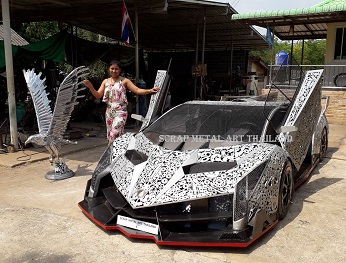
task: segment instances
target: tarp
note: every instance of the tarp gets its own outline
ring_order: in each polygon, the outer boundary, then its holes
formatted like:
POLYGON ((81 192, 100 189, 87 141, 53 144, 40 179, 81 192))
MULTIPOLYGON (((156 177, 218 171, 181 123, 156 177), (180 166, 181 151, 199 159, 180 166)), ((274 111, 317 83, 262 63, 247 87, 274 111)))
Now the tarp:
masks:
MULTIPOLYGON (((88 66, 99 60, 107 63, 115 59, 119 60, 127 72, 134 75, 135 69, 135 52, 134 48, 124 46, 118 43, 100 43, 86 40, 75 36, 65 31, 61 31, 61 32, 41 41, 31 44, 23 46, 18 46, 12 45, 13 61, 15 67, 17 66, 22 67, 31 63, 38 59, 46 60, 50 60, 55 62, 59 62, 65 59, 67 63, 75 67, 83 65, 88 66)), ((4 42, 0 40, 0 72, 5 72, 5 65, 4 42)), ((143 72, 145 66, 143 56, 140 56, 140 71, 143 72)))
MULTIPOLYGON (((23 46, 18 46, 12 45, 13 60, 14 66, 18 65, 23 61, 28 61, 39 58, 45 60, 50 60, 56 62, 61 61, 65 56, 65 49, 67 34, 65 31, 63 31, 57 34, 56 34, 51 37, 41 41, 31 44, 23 46)), ((5 64, 4 43, 2 40, 0 43, 0 70, 2 73, 5 69, 5 64)))
MULTIPOLYGON (((113 60, 117 60, 121 62, 123 70, 135 76, 135 49, 118 43, 100 43, 86 40, 75 36, 69 33, 66 42, 65 50, 66 54, 66 60, 70 65, 77 66, 83 65, 88 66, 99 60, 108 63, 113 60)), ((139 64, 140 68, 140 72, 145 72, 145 65, 142 50, 140 50, 140 58, 139 64)))

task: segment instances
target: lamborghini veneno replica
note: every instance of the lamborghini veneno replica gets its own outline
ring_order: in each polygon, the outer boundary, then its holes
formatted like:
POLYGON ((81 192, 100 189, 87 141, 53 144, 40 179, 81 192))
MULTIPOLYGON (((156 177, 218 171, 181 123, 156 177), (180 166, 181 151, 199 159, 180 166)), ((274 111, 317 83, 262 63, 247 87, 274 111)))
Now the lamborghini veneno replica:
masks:
POLYGON ((328 103, 322 103, 321 92, 321 78, 323 70, 308 71, 292 98, 287 102, 262 100, 254 98, 218 101, 194 101, 184 103, 162 114, 162 110, 170 77, 166 71, 159 71, 154 85, 162 89, 152 97, 146 117, 133 116, 144 122, 138 133, 127 133, 117 139, 106 149, 86 187, 84 200, 78 204, 85 215, 104 230, 119 230, 127 236, 135 238, 152 239, 159 245, 194 246, 246 247, 270 229, 287 214, 292 198, 293 191, 308 178, 311 172, 317 164, 326 155, 328 138, 328 125, 324 114, 328 103))

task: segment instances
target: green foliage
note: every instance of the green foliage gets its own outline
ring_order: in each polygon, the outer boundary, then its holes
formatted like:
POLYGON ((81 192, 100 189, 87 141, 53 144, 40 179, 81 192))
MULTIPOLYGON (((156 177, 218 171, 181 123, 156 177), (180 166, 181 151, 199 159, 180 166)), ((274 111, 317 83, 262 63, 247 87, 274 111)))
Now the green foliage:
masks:
MULTIPOLYGON (((30 43, 34 43, 45 39, 55 34, 59 33, 60 30, 64 29, 69 26, 66 24, 59 23, 56 21, 47 21, 43 22, 34 22, 18 24, 12 26, 14 30, 30 43)), ((69 31, 75 35, 86 40, 90 41, 99 42, 112 41, 112 40, 98 34, 80 28, 74 27, 69 27, 69 31)), ((95 80, 102 80, 105 75, 105 70, 107 66, 102 61, 96 61, 93 65, 89 66, 90 72, 89 78, 95 80)), ((73 70, 73 66, 68 64, 66 61, 62 61, 56 64, 61 75, 66 76, 69 72, 73 70)))
POLYGON ((91 65, 89 67, 90 72, 89 77, 90 79, 101 80, 105 78, 106 77, 108 77, 107 72, 107 63, 103 62, 100 60, 97 61, 91 65))
MULTIPOLYGON (((294 41, 293 46, 293 58, 298 64, 305 65, 323 65, 325 58, 324 58, 326 46, 326 39, 320 40, 309 40, 305 41, 304 46, 304 56, 302 60, 302 55, 303 41, 294 41)), ((270 49, 257 51, 250 51, 250 56, 254 56, 260 58, 268 65, 275 63, 275 54, 281 50, 283 50, 288 53, 291 53, 291 41, 279 41, 276 37, 274 40, 274 49, 270 49)))
POLYGON ((22 23, 16 31, 25 39, 30 43, 34 43, 45 39, 59 32, 59 27, 58 22, 54 21, 53 22, 49 21, 45 21, 47 22, 38 22, 22 23))
POLYGON ((325 39, 321 40, 310 40, 305 42, 304 49, 304 54, 305 52, 303 64, 307 64, 311 65, 316 64, 314 65, 324 64, 325 60, 326 42, 327 41, 325 39))

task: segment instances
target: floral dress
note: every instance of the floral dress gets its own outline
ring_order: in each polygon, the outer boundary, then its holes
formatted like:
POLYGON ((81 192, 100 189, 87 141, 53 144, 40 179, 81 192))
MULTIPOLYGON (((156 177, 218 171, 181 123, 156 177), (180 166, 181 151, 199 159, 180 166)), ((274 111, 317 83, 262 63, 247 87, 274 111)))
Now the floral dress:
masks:
POLYGON ((106 102, 107 106, 106 112, 105 117, 106 115, 107 134, 108 142, 112 142, 116 138, 124 133, 124 128, 128 113, 127 112, 127 104, 128 104, 126 96, 126 88, 122 84, 122 80, 118 80, 120 81, 113 84, 106 82, 105 86, 105 90, 103 98, 103 101, 106 102))

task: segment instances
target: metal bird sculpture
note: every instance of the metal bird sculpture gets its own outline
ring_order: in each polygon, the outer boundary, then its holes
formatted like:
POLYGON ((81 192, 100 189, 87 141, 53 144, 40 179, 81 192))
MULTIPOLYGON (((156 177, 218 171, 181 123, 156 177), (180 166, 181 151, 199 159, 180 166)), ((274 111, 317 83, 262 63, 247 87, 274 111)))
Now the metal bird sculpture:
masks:
POLYGON ((65 179, 73 176, 74 172, 68 168, 65 162, 59 157, 59 153, 62 143, 72 143, 76 144, 78 142, 72 142, 63 138, 63 136, 75 105, 79 104, 78 103, 77 99, 85 96, 83 95, 78 95, 79 91, 84 90, 84 86, 80 85, 82 82, 81 78, 88 75, 88 68, 82 66, 73 70, 62 82, 59 88, 53 112, 52 112, 47 95, 45 82, 45 78, 41 80, 41 72, 37 75, 32 68, 32 70, 23 71, 26 82, 32 98, 36 114, 39 131, 39 134, 29 136, 25 143, 25 144, 32 143, 45 147, 50 154, 50 161, 54 168, 54 170, 47 173, 45 177, 50 180, 56 180, 65 179))

